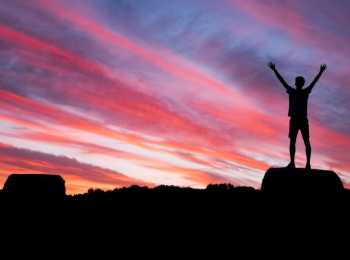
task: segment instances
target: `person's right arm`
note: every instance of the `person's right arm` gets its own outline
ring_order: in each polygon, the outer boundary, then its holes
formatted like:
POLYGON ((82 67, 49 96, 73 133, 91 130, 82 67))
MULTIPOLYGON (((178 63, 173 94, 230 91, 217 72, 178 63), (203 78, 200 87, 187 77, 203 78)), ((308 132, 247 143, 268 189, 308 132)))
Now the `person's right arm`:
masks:
POLYGON ((268 65, 273 72, 274 72, 276 76, 284 87, 288 90, 291 88, 280 74, 276 68, 276 65, 274 63, 270 62, 268 65))

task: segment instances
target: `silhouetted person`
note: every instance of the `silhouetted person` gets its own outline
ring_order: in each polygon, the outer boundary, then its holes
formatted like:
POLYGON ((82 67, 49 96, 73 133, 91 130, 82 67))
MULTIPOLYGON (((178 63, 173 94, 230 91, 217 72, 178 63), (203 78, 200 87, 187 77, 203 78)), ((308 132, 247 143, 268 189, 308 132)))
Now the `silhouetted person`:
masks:
POLYGON ((325 64, 320 66, 320 71, 315 78, 308 87, 304 88, 303 87, 305 83, 305 79, 301 76, 296 77, 295 82, 296 89, 289 86, 277 70, 275 64, 269 62, 269 67, 274 71, 277 77, 284 87, 289 95, 289 110, 288 115, 290 118, 289 132, 290 144, 290 162, 288 166, 289 167, 295 168, 295 150, 297 135, 299 130, 301 131, 303 139, 305 144, 307 161, 306 165, 306 169, 311 169, 311 147, 309 133, 309 126, 307 112, 308 98, 313 88, 327 67, 325 64))

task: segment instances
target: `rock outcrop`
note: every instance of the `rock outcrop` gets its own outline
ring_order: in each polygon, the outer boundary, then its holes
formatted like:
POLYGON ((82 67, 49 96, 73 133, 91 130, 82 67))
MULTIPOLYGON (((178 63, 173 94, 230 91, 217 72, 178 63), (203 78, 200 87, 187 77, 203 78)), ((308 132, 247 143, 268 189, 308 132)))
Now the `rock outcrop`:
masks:
POLYGON ((310 170, 298 168, 270 168, 266 173, 263 179, 261 190, 266 193, 280 193, 303 194, 323 194, 338 193, 343 191, 344 189, 342 182, 338 175, 332 171, 318 170, 314 169, 310 170))

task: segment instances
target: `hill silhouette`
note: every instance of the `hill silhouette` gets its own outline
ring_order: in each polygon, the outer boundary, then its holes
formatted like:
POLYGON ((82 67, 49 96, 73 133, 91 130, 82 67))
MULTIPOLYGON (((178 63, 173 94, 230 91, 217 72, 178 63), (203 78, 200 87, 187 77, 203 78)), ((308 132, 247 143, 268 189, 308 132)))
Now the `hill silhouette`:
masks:
MULTIPOLYGON (((230 184, 209 185, 204 189, 184 188, 173 186, 160 186, 153 188, 134 186, 105 191, 98 189, 90 189, 87 193, 74 195, 66 195, 60 200, 55 200, 42 194, 40 198, 29 196, 22 192, 11 193, 11 188, 0 192, 0 211, 3 218, 3 226, 8 226, 16 238, 30 227, 30 239, 36 234, 45 234, 41 237, 52 244, 53 238, 61 240, 70 239, 73 246, 82 241, 85 249, 91 245, 94 249, 99 241, 109 240, 114 244, 111 248, 123 247, 118 241, 126 241, 131 245, 150 243, 154 244, 156 240, 167 244, 172 240, 177 248, 184 240, 189 246, 203 238, 208 241, 225 241, 231 243, 234 238, 250 245, 253 238, 260 241, 265 238, 270 240, 271 232, 274 228, 284 231, 274 237, 281 239, 281 234, 287 237, 288 232, 301 223, 298 230, 305 226, 310 231, 310 224, 318 230, 322 226, 322 232, 326 231, 328 224, 333 230, 336 222, 329 220, 344 215, 343 208, 349 200, 349 193, 345 192, 338 198, 315 200, 313 204, 301 203, 291 203, 287 200, 278 196, 268 197, 262 191, 249 187, 236 187, 230 184), (93 243, 85 245, 85 239, 93 243), (80 233, 82 238, 77 239, 80 233)), ((38 180, 37 176, 30 175, 25 178, 32 178, 38 180)))
POLYGON ((105 191, 98 189, 91 189, 85 194, 65 195, 64 179, 59 176, 47 175, 11 175, 6 182, 3 189, 0 193, 0 210, 16 205, 28 207, 45 205, 63 212, 85 212, 94 213, 117 212, 126 216, 133 214, 143 214, 150 211, 154 212, 171 212, 175 213, 200 211, 211 212, 218 210, 222 213, 232 209, 245 212, 253 211, 261 212, 272 206, 270 202, 278 200, 285 202, 286 196, 281 198, 280 194, 288 195, 289 199, 294 199, 301 203, 306 199, 324 194, 323 199, 315 199, 320 205, 330 201, 329 205, 342 204, 350 199, 350 192, 344 188, 339 178, 334 172, 315 170, 308 172, 302 169, 277 169, 268 169, 265 175, 261 190, 250 187, 236 187, 231 184, 212 184, 203 189, 188 188, 162 185, 154 188, 134 186, 105 191), (299 195, 303 195, 301 200, 299 195))

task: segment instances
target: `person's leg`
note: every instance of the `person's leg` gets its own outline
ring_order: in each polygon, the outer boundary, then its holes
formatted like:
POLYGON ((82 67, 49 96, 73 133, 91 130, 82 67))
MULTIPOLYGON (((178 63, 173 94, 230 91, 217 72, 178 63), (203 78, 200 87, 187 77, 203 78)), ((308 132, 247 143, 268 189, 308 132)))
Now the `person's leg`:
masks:
POLYGON ((309 139, 305 140, 304 141, 306 149, 306 156, 307 158, 306 169, 311 169, 311 153, 312 151, 310 141, 309 139))
POLYGON ((289 149, 290 153, 290 162, 288 166, 286 167, 290 167, 295 168, 295 161, 296 145, 296 141, 298 132, 298 128, 297 123, 295 120, 291 119, 290 122, 289 131, 290 145, 289 149))
POLYGON ((301 130, 305 146, 306 157, 307 159, 306 165, 306 169, 311 169, 311 154, 312 150, 310 141, 309 132, 309 127, 308 120, 306 120, 301 128, 301 130))
POLYGON ((295 161, 296 145, 296 135, 294 138, 294 135, 291 139, 290 137, 290 148, 289 146, 290 154, 290 162, 288 166, 289 167, 295 168, 295 161))

